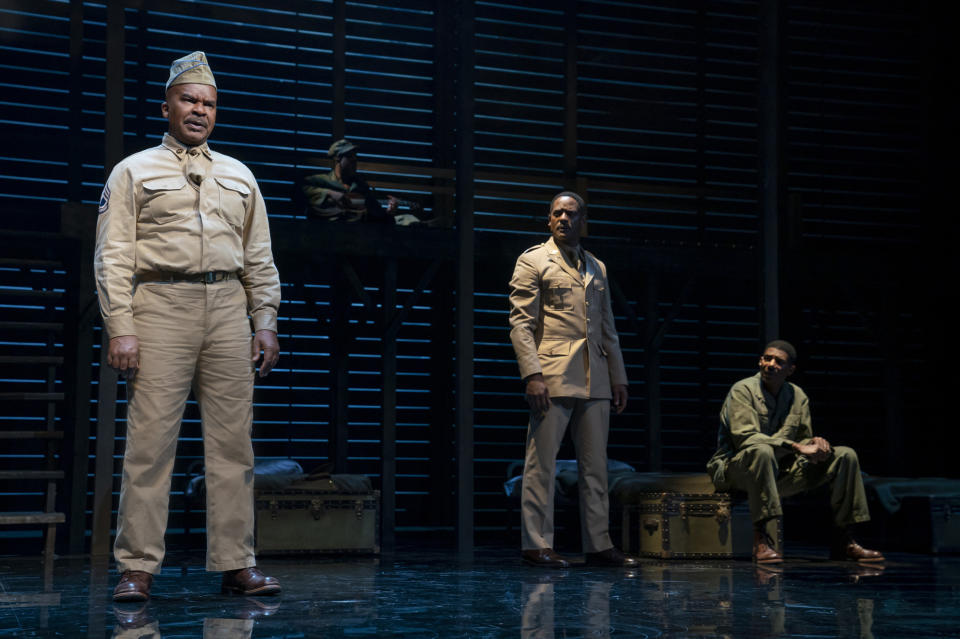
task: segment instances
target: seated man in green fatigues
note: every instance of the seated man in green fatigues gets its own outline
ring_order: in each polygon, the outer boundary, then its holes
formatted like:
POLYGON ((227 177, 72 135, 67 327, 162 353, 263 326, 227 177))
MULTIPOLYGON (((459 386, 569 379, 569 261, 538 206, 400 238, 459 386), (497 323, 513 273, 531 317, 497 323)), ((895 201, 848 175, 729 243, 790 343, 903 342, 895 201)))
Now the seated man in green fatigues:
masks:
POLYGON ((387 197, 388 202, 385 209, 379 201, 376 192, 357 171, 357 145, 345 138, 334 142, 329 148, 328 156, 334 160, 333 169, 327 173, 307 176, 302 187, 307 202, 309 215, 328 221, 393 223, 398 206, 397 200, 392 196, 387 197))
POLYGON ((813 436, 808 398, 801 388, 785 380, 796 371, 796 349, 787 341, 775 340, 767 345, 759 361, 760 372, 733 385, 726 398, 720 415, 721 423, 718 435, 718 449, 708 463, 707 470, 718 491, 740 490, 746 492, 755 529, 753 555, 757 563, 779 563, 783 560, 767 536, 765 525, 771 519, 782 516, 781 498, 829 484, 834 523, 837 528, 832 558, 865 562, 881 562, 885 558, 878 552, 863 548, 852 537, 851 528, 854 523, 868 521, 870 517, 856 452, 848 447, 831 445, 825 438, 813 436))

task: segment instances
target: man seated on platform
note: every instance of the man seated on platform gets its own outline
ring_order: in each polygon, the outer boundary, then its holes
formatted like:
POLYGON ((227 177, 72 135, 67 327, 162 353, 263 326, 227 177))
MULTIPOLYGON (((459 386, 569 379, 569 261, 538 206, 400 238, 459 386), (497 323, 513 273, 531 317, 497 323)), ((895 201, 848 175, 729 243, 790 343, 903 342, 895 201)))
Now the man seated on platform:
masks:
POLYGON ((326 174, 309 175, 304 180, 303 191, 307 199, 308 212, 313 216, 328 221, 393 223, 398 206, 397 200, 392 196, 387 197, 388 203, 385 209, 378 200, 375 191, 357 171, 357 145, 346 139, 340 139, 330 146, 328 156, 334 160, 334 168, 326 174))
POLYGON ((759 361, 760 372, 733 385, 726 398, 720 414, 721 423, 718 435, 718 449, 706 466, 717 491, 741 490, 747 493, 754 529, 753 557, 759 563, 778 563, 784 561, 765 532, 767 521, 782 516, 781 498, 808 491, 825 484, 830 485, 830 501, 836 528, 831 558, 865 562, 880 562, 885 559, 879 552, 863 548, 853 538, 851 528, 856 523, 868 521, 870 517, 856 452, 852 448, 831 445, 825 438, 813 436, 808 398, 799 386, 786 381, 796 370, 796 349, 784 340, 775 340, 767 344, 759 361))

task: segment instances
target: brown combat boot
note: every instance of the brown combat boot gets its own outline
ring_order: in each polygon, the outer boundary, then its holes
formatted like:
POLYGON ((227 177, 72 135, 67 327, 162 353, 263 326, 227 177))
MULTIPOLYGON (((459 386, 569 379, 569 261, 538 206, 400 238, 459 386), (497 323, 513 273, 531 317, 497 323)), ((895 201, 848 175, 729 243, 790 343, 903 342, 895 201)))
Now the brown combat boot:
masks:
POLYGON ((765 529, 759 528, 755 528, 754 532, 753 551, 753 558, 756 563, 761 564, 768 564, 783 563, 783 556, 775 550, 773 541, 767 533, 765 529))

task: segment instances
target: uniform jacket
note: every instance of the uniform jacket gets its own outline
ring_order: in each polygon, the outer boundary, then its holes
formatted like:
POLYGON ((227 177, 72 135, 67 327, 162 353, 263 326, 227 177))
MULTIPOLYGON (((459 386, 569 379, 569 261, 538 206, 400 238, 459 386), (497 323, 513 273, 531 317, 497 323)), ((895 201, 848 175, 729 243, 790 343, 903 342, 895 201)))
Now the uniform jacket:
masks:
POLYGON ((720 426, 718 432, 718 448, 707 466, 708 472, 715 480, 722 479, 727 460, 745 447, 764 443, 773 446, 778 452, 778 457, 793 452, 785 446, 792 443, 807 443, 813 436, 810 410, 808 397, 800 387, 789 382, 784 383, 776 400, 776 410, 772 414, 766 397, 773 399, 763 388, 761 374, 757 373, 734 384, 728 393, 720 413, 720 426))
POLYGON ((551 236, 547 242, 530 248, 519 257, 510 284, 510 334, 522 378, 542 372, 551 396, 600 399, 612 397, 611 386, 628 384, 611 306, 607 275, 604 264, 589 252, 584 251, 585 276, 569 265, 551 236))
POLYGON ((95 255, 95 273, 101 311, 109 336, 135 335, 132 304, 136 273, 167 271, 190 274, 212 271, 236 272, 246 292, 248 307, 255 330, 268 329, 276 331, 276 320, 280 297, 280 282, 273 258, 265 205, 255 179, 247 167, 233 158, 211 151, 206 144, 188 149, 166 133, 161 145, 132 155, 117 164, 108 178, 100 204, 95 255), (187 177, 198 173, 204 175, 199 184, 187 177))

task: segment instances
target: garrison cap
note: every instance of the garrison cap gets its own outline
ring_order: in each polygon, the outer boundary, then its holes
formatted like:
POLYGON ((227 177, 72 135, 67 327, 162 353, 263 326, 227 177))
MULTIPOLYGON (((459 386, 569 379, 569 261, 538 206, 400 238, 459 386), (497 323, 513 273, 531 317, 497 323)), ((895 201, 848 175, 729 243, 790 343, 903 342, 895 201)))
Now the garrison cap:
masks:
POLYGON ((344 155, 353 151, 357 150, 358 147, 353 143, 346 139, 341 139, 334 142, 329 148, 328 153, 328 157, 338 159, 344 155))
POLYGON ((165 87, 165 91, 175 85, 192 83, 209 85, 216 88, 216 83, 211 69, 204 52, 196 51, 172 62, 170 69, 170 75, 165 87))

